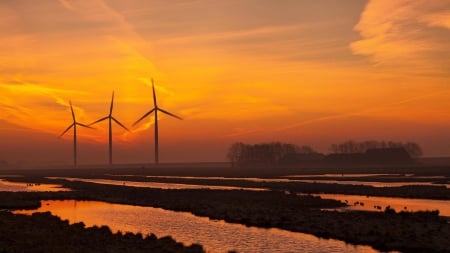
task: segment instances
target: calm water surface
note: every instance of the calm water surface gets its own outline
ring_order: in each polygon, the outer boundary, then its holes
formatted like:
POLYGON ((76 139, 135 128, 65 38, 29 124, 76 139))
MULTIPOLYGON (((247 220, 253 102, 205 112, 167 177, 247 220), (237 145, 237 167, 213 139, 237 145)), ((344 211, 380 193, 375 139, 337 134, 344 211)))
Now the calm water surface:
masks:
POLYGON ((375 182, 363 181, 341 180, 295 180, 298 181, 310 183, 317 183, 338 184, 344 184, 359 185, 363 185, 377 187, 393 187, 410 186, 416 185, 437 186, 445 186, 446 188, 450 188, 450 184, 435 184, 431 182, 375 182))
MULTIPOLYGON (((340 180, 334 180, 329 178, 335 177, 341 175, 333 174, 325 174, 323 175, 298 175, 290 176, 293 178, 237 178, 215 177, 191 177, 169 176, 147 176, 147 178, 163 178, 186 179, 198 179, 221 180, 225 181, 230 180, 243 180, 255 182, 295 182, 318 183, 339 184, 343 184, 364 185, 376 187, 394 187, 416 185, 439 186, 444 186, 450 189, 450 184, 435 184, 431 182, 434 179, 441 178, 445 177, 416 177, 419 178, 426 178, 430 179, 430 182, 377 182, 377 178, 372 178, 373 181, 340 180), (323 179, 318 180, 302 179, 302 177, 310 177, 315 176, 323 178, 323 179)), ((359 177, 363 178, 365 177, 387 175, 385 174, 350 174, 347 176, 355 177, 359 177)))
POLYGON ((43 191, 68 191, 71 189, 63 188, 59 185, 53 184, 36 184, 12 182, 0 179, 0 191, 18 192, 22 192, 43 191))
POLYGON ((207 189, 230 190, 246 190, 261 191, 265 191, 269 189, 257 188, 248 188, 242 187, 224 186, 202 185, 188 184, 168 183, 150 182, 128 181, 119 180, 101 179, 88 179, 82 178, 48 177, 50 179, 63 179, 71 181, 77 181, 101 184, 116 185, 138 187, 146 188, 169 189, 207 189))
POLYGON ((176 240, 185 244, 199 243, 203 245, 208 252, 226 252, 230 250, 236 250, 240 252, 321 252, 354 252, 365 253, 380 252, 367 246, 357 246, 349 245, 341 241, 321 239, 311 235, 286 231, 278 229, 265 229, 227 223, 223 221, 214 221, 204 217, 198 217, 186 212, 175 212, 156 208, 114 204, 103 202, 66 200, 68 201, 42 201, 42 208, 32 211, 19 211, 15 213, 25 213, 29 214, 36 211, 42 212, 49 211, 53 214, 74 223, 83 221, 87 226, 100 225, 107 225, 114 231, 140 232, 144 234, 154 233, 158 237, 171 236, 176 240))
POLYGON ((450 216, 450 201, 446 200, 415 199, 402 198, 386 197, 375 197, 371 196, 369 197, 361 195, 328 194, 312 194, 319 197, 326 199, 333 199, 345 202, 349 205, 349 207, 341 208, 343 210, 352 210, 375 211, 384 211, 385 207, 389 205, 389 206, 397 211, 412 211, 439 210, 439 216, 450 216), (376 209, 374 206, 380 206, 381 210, 376 209), (363 203, 363 205, 356 203, 363 203))

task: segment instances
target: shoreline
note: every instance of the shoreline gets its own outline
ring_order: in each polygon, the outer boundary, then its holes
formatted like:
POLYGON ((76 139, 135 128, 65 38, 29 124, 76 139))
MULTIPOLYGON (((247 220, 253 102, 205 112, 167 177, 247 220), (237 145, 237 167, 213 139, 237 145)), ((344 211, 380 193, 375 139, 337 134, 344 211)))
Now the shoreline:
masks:
POLYGON ((400 250, 404 252, 446 252, 450 247, 450 224, 443 218, 434 212, 397 213, 391 210, 384 212, 364 212, 356 211, 348 212, 324 211, 323 208, 343 206, 340 202, 321 199, 313 196, 297 196, 293 194, 287 195, 281 192, 261 192, 230 190, 168 190, 140 188, 123 186, 99 185, 91 183, 66 181, 63 186, 75 190, 71 192, 21 193, 0 193, 0 199, 5 199, 8 195, 12 201, 28 201, 28 209, 40 204, 40 200, 63 200, 67 199, 104 201, 110 203, 114 203, 162 208, 168 210, 189 212, 195 215, 228 222, 264 228, 278 228, 290 231, 311 234, 321 238, 332 238, 358 245, 369 245, 378 250, 400 250), (416 238, 413 244, 411 238, 416 238))
MULTIPOLYGON (((351 211, 341 212, 328 210, 346 206, 342 202, 309 196, 308 194, 324 193, 389 197, 417 198, 450 200, 450 190, 444 186, 416 186, 382 187, 320 183, 294 182, 271 182, 251 181, 240 178, 227 179, 228 173, 221 179, 189 178, 170 178, 171 174, 180 170, 187 172, 190 168, 159 168, 153 171, 141 168, 133 169, 100 169, 87 170, 70 170, 15 171, 14 175, 21 174, 25 177, 5 177, 7 181, 17 182, 58 184, 73 191, 59 192, 0 192, 0 208, 19 208, 34 209, 39 206, 41 200, 90 200, 121 204, 162 208, 167 210, 189 212, 197 216, 262 228, 279 228, 287 231, 307 233, 322 238, 332 238, 356 245, 368 245, 378 250, 399 250, 403 252, 449 252, 450 224, 447 218, 438 216, 434 211, 417 212, 399 212, 389 209, 384 212, 351 211), (266 188, 271 191, 219 190, 195 189, 165 189, 143 188, 120 185, 112 185, 44 178, 45 177, 73 177, 97 179, 110 179, 128 181, 230 186, 249 188, 266 188), (297 193, 307 194, 297 197, 297 193)), ((445 180, 449 179, 448 168, 441 167, 438 171, 423 173, 424 168, 413 168, 421 181, 425 180, 419 176, 434 176, 441 172, 445 180)), ((335 169, 319 170, 323 172, 336 173, 335 169)), ((309 173, 315 169, 310 169, 303 174, 315 178, 309 173)), ((385 178, 392 180, 389 176, 397 173, 392 172, 385 178)), ((384 174, 380 170, 371 172, 384 174)), ((405 177, 406 181, 411 181, 411 177, 405 177)), ((356 181, 362 178, 352 177, 356 181)), ((357 174, 364 174, 360 169, 357 174)), ((337 176, 329 179, 341 178, 337 176)))
POLYGON ((170 237, 157 238, 154 234, 144 235, 139 233, 121 232, 113 233, 108 226, 100 226, 86 227, 83 222, 71 224, 66 220, 62 220, 48 212, 40 213, 35 213, 31 215, 15 214, 4 212, 0 212, 0 232, 2 239, 0 242, 0 249, 4 252, 79 252, 115 252, 119 251, 132 252, 175 252, 196 253, 205 252, 200 244, 193 244, 189 246, 185 246, 170 237))

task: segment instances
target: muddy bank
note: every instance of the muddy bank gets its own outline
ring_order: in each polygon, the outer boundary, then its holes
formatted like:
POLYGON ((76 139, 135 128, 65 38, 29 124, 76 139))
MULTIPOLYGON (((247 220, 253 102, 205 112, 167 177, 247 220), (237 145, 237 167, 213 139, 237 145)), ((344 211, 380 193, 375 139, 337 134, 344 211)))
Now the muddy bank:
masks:
POLYGON ((434 165, 420 164, 408 166, 388 166, 358 167, 315 168, 298 166, 292 167, 255 166, 251 167, 233 167, 229 164, 225 163, 213 164, 215 163, 203 163, 193 164, 190 163, 186 164, 161 164, 157 166, 150 164, 114 165, 114 167, 104 166, 80 166, 77 168, 56 166, 51 168, 0 170, 2 174, 37 176, 83 177, 104 174, 127 175, 162 176, 207 176, 212 177, 216 176, 225 177, 266 177, 270 178, 284 176, 301 174, 305 175, 330 174, 398 174, 411 174, 423 176, 443 176, 450 177, 450 164, 447 164, 438 166, 434 165))
POLYGON ((175 241, 170 237, 158 238, 154 235, 144 236, 142 234, 122 233, 112 233, 110 229, 106 226, 85 228, 84 223, 78 223, 70 225, 67 221, 63 221, 49 213, 37 213, 30 216, 24 215, 15 215, 11 213, 2 211, 0 215, 0 252, 7 252, 68 252, 161 252, 185 252, 189 253, 204 252, 202 247, 196 244, 186 247, 175 241))
MULTIPOLYGON (((147 182, 186 184, 202 185, 208 186, 226 186, 247 188, 270 189, 278 191, 286 191, 302 193, 309 193, 314 194, 321 193, 340 194, 361 195, 387 197, 417 198, 424 199, 450 200, 450 189, 444 186, 420 185, 414 185, 391 187, 376 187, 365 185, 358 185, 330 183, 289 182, 258 182, 241 179, 222 179, 174 178, 154 177, 132 176, 119 176, 92 174, 85 177, 92 179, 108 179, 126 182, 126 181, 147 182)), ((23 178, 8 178, 9 181, 24 182, 43 182, 55 184, 60 182, 56 180, 43 179, 38 177, 27 177, 23 178)))

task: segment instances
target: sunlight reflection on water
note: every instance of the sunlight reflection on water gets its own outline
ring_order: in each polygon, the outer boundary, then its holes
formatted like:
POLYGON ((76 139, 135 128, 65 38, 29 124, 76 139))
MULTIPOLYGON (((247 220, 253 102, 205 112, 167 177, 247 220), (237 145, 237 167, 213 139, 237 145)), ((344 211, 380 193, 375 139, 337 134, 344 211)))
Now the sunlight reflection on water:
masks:
POLYGON ((450 201, 446 200, 417 199, 400 198, 390 197, 380 197, 357 195, 331 194, 312 194, 315 196, 319 196, 325 199, 333 199, 348 203, 348 207, 340 208, 343 210, 351 210, 374 211, 384 211, 385 207, 389 205, 389 206, 397 211, 426 211, 439 210, 439 216, 450 216, 450 201), (379 206, 382 208, 378 210, 373 206, 379 206))
MULTIPOLYGON (((339 180, 334 180, 331 178, 342 175, 340 174, 324 174, 322 175, 297 175, 289 176, 290 178, 258 178, 248 177, 244 178, 222 177, 202 177, 180 176, 144 176, 150 179, 154 178, 156 179, 160 178, 183 179, 195 179, 214 180, 233 181, 237 181, 244 180, 242 181, 261 182, 278 182, 293 183, 297 182, 314 183, 341 184, 366 185, 368 186, 379 187, 395 187, 416 185, 439 186, 445 186, 446 188, 450 188, 450 184, 434 184, 431 179, 446 178, 441 176, 437 177, 416 177, 421 179, 426 178, 430 179, 430 182, 377 182, 376 178, 370 179, 374 181, 339 180), (319 177, 324 179, 315 180, 307 179, 301 179, 304 177, 319 177)), ((363 178, 373 176, 381 176, 387 174, 352 174, 347 176, 355 177, 359 177, 363 178)), ((136 176, 134 175, 111 175, 114 176, 136 176)))
POLYGON ((54 192, 57 191, 70 191, 70 189, 64 188, 63 189, 60 185, 50 184, 32 184, 24 182, 11 182, 4 180, 0 180, 0 191, 17 192, 30 192, 37 191, 41 192, 50 191, 54 192))
POLYGON ((206 189, 229 190, 243 190, 262 191, 266 191, 269 189, 257 188, 248 188, 242 187, 224 186, 202 185, 188 184, 168 183, 150 182, 128 181, 115 180, 105 179, 86 179, 82 178, 48 177, 48 179, 63 179, 71 181, 77 181, 93 183, 100 184, 117 185, 126 186, 147 188, 168 189, 206 189))
MULTIPOLYGON (((67 200, 65 201, 42 201, 42 207, 36 211, 42 212, 49 211, 56 215, 73 223, 83 221, 87 226, 100 225, 107 225, 114 231, 121 231, 140 232, 146 234, 153 233, 159 237, 170 235, 176 240, 185 244, 199 243, 203 245, 208 252, 224 252, 235 249, 239 252, 348 252, 368 253, 379 252, 367 246, 356 246, 347 244, 341 241, 329 239, 320 239, 311 235, 300 233, 296 233, 278 229, 265 229, 245 226, 237 224, 232 224, 222 221, 211 220, 204 217, 198 217, 186 212, 175 212, 156 208, 114 204, 104 202, 67 200)), ((29 214, 35 211, 18 211, 15 213, 25 213, 29 214)))

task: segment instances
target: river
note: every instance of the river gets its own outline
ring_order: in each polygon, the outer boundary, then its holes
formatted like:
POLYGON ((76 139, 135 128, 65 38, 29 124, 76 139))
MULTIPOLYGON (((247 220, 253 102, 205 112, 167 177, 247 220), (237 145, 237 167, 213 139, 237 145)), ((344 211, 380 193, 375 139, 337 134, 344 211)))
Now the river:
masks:
POLYGON ((21 182, 20 183, 16 182, 12 182, 1 179, 0 180, 0 191, 17 192, 29 192, 38 191, 42 192, 51 191, 53 192, 58 191, 68 191, 71 189, 63 188, 62 186, 54 184, 40 184, 21 182))
POLYGON ((319 196, 325 199, 334 199, 346 203, 350 206, 341 208, 338 210, 351 210, 374 211, 383 211, 388 206, 389 206, 397 211, 427 211, 439 210, 439 216, 445 216, 450 217, 450 201, 446 200, 417 199, 400 198, 390 197, 381 197, 358 195, 332 194, 312 194, 315 196, 319 196), (377 205, 379 209, 376 208, 377 205))
POLYGON ((267 229, 252 227, 215 220, 204 217, 199 217, 190 213, 170 211, 158 208, 134 206, 92 201, 81 201, 68 200, 64 201, 44 201, 39 209, 31 211, 16 211, 16 213, 30 214, 34 212, 44 212, 49 211, 60 218, 69 220, 70 223, 83 222, 88 226, 96 226, 106 225, 111 228, 113 232, 120 231, 146 234, 154 233, 158 238, 169 235, 179 242, 188 245, 195 243, 203 244, 207 252, 226 252, 232 250, 240 252, 312 252, 322 253, 335 252, 365 253, 380 252, 368 246, 354 246, 338 240, 328 239, 320 239, 311 235, 276 229, 267 229))

